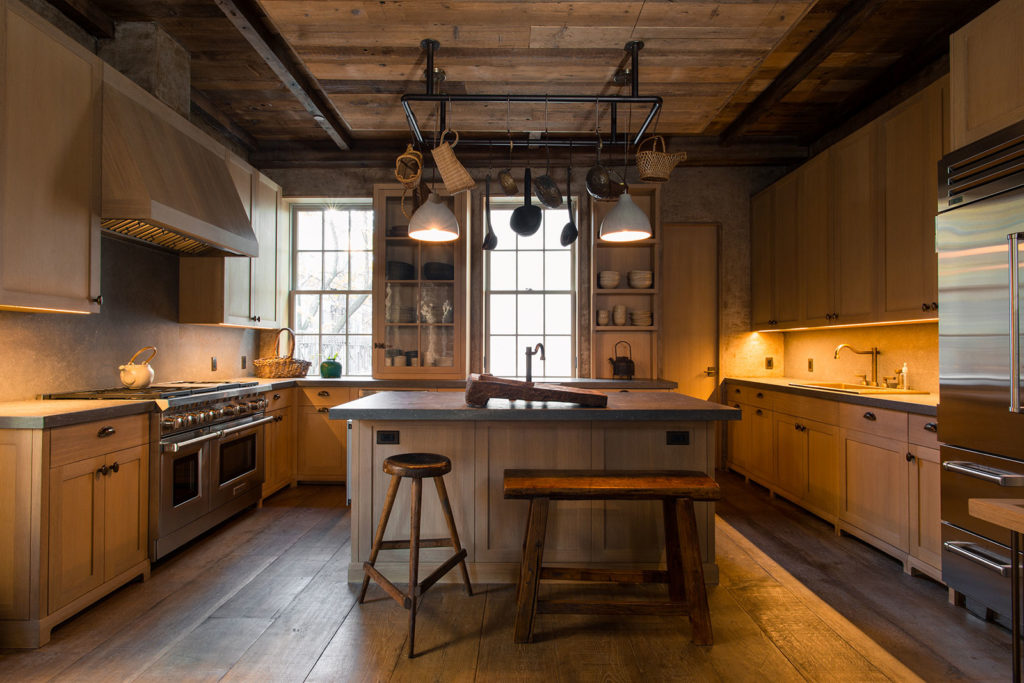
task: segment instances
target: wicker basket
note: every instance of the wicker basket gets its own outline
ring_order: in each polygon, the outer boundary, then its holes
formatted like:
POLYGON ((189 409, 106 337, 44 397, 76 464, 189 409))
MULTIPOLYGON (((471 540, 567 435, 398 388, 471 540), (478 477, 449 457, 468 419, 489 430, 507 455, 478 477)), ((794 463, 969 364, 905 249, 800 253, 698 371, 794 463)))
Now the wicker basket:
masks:
POLYGON ((652 136, 640 143, 637 148, 636 159, 636 165, 641 180, 647 182, 666 182, 671 172, 677 164, 686 159, 686 152, 667 153, 664 140, 661 136, 652 136), (653 141, 651 149, 643 149, 644 144, 653 141))
POLYGON ((283 357, 279 356, 256 359, 253 363, 256 376, 262 378, 280 378, 305 377, 311 364, 311 361, 299 360, 293 358, 295 346, 295 332, 290 328, 285 327, 279 330, 276 345, 279 346, 281 334, 287 331, 290 335, 287 355, 283 357))
POLYGON ((454 132, 455 138, 451 145, 445 141, 445 136, 452 131, 447 129, 442 133, 440 144, 432 150, 434 160, 448 193, 453 195, 459 192, 469 190, 475 187, 475 182, 462 164, 458 161, 453 151, 458 142, 458 133, 454 132))
POLYGON ((408 144, 406 151, 399 156, 396 160, 395 177, 408 191, 418 186, 420 182, 422 172, 423 158, 421 153, 413 148, 412 144, 408 144))

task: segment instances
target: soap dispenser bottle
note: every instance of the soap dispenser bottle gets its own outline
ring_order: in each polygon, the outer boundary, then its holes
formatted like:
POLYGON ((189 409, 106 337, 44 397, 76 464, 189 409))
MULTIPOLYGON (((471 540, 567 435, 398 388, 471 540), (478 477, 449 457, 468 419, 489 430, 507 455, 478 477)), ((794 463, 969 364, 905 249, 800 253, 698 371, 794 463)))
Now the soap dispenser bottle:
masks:
POLYGON ((908 376, 908 367, 906 362, 904 362, 900 373, 900 388, 905 389, 910 389, 909 385, 908 376))

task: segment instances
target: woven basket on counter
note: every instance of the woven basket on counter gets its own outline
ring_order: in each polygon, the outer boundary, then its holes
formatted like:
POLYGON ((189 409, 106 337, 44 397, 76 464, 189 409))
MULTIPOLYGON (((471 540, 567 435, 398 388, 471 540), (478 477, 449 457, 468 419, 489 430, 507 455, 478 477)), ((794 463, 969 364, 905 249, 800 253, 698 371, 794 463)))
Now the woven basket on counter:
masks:
POLYGON ((253 361, 254 370, 257 377, 264 378, 282 378, 305 377, 312 362, 308 361, 295 359, 293 356, 295 348, 295 332, 290 328, 285 327, 279 330, 274 349, 279 348, 281 334, 289 332, 289 342, 287 355, 263 358, 257 359, 253 361))
POLYGON ((660 136, 652 136, 640 143, 637 148, 636 159, 637 170, 641 180, 647 182, 666 182, 675 166, 687 157, 686 152, 667 153, 664 139, 660 136), (650 149, 641 149, 650 141, 654 141, 650 149))

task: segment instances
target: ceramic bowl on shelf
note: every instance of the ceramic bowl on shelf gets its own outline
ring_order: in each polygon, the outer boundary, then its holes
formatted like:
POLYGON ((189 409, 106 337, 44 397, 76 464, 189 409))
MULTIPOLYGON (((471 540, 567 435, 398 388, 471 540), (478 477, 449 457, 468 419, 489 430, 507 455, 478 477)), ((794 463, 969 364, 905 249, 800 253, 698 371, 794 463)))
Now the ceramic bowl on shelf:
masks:
POLYGON ((610 318, 610 314, 609 310, 605 309, 599 309, 597 312, 597 325, 601 326, 605 326, 609 324, 610 318))
POLYGON ((387 261, 386 266, 386 279, 391 280, 413 280, 416 276, 416 271, 414 266, 410 263, 399 261, 387 261))
POLYGON ((653 273, 649 270, 633 270, 628 272, 628 283, 631 288, 650 288, 653 283, 653 273))
POLYGON ((598 274, 598 286, 602 289, 610 289, 618 287, 621 279, 620 273, 617 271, 600 271, 598 274))
POLYGON ((653 320, 651 311, 630 311, 629 314, 632 326, 641 326, 648 327, 652 326, 653 320))
POLYGON ((612 310, 612 321, 615 326, 622 326, 626 325, 627 319, 627 313, 625 305, 620 304, 614 306, 612 310))

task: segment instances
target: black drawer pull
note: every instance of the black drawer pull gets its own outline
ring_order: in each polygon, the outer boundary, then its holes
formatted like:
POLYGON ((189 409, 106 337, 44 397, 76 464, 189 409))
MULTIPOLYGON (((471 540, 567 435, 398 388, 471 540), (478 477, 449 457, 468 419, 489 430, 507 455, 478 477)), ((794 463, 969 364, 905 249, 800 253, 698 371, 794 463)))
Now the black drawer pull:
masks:
POLYGON ((272 395, 272 400, 280 400, 281 398, 281 394, 277 393, 276 393, 272 395))
POLYGON ((326 413, 330 410, 329 409, 328 407, 322 407, 318 409, 319 414, 320 413, 326 413))
POLYGON ((330 392, 325 390, 320 390, 317 395, 320 397, 328 397, 330 396, 330 392))
POLYGON ((923 425, 923 429, 930 432, 935 433, 937 432, 937 422, 928 422, 923 425))
POLYGON ((763 411, 761 409, 757 409, 756 411, 756 415, 763 415, 763 411))
POLYGON ((738 394, 741 393, 741 389, 740 388, 736 388, 735 387, 734 392, 738 394))
POLYGON ((764 394, 762 392, 758 392, 755 396, 759 399, 763 399, 764 398, 764 394))
POLYGON ((108 437, 113 435, 116 433, 116 429, 113 427, 108 425, 103 427, 99 429, 97 433, 97 437, 102 438, 108 437))
POLYGON ((110 468, 106 465, 101 466, 103 467, 98 468, 96 472, 96 476, 105 476, 109 474, 110 468))
POLYGON ((875 421, 877 420, 877 416, 872 412, 869 411, 864 413, 863 417, 866 419, 870 421, 875 421))
POLYGON ((915 461, 915 457, 911 452, 907 452, 906 455, 906 461, 911 463, 915 461))

